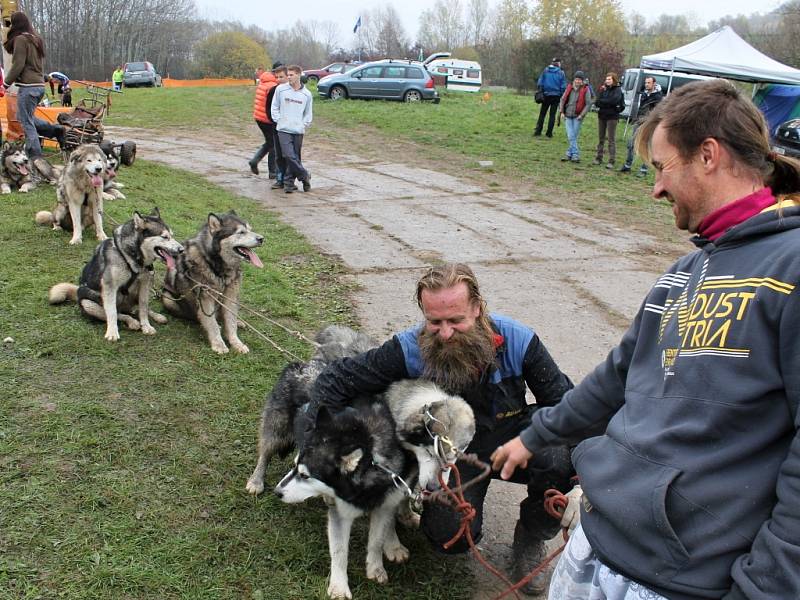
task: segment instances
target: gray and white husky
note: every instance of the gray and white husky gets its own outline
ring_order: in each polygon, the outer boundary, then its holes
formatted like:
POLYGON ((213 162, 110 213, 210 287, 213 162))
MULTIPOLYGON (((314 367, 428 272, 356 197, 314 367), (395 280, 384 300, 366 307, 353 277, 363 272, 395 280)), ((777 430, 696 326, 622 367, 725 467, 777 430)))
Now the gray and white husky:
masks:
POLYGON ((198 321, 206 334, 213 351, 223 355, 229 350, 222 337, 218 318, 222 321, 225 336, 232 349, 240 353, 246 353, 250 350, 237 336, 237 319, 242 278, 242 262, 247 262, 259 268, 263 267, 263 263, 252 249, 262 245, 264 237, 253 231, 247 222, 232 212, 224 214, 210 213, 206 222, 195 237, 184 242, 186 251, 179 257, 175 269, 168 271, 165 277, 162 302, 166 310, 175 316, 198 321))
POLYGON ((82 243, 82 233, 84 228, 94 225, 97 240, 101 241, 107 238, 103 228, 103 178, 107 165, 104 152, 96 144, 83 144, 72 152, 64 169, 59 177, 56 190, 57 204, 53 212, 39 211, 35 216, 36 223, 44 225, 52 225, 53 229, 72 231, 71 245, 82 243))
POLYGON ((103 200, 126 199, 125 195, 120 191, 125 185, 115 180, 117 176, 121 163, 118 153, 112 143, 105 141, 100 143, 100 147, 106 157, 106 168, 103 174, 103 200))
POLYGON ((474 413, 463 399, 445 394, 432 383, 417 380, 394 383, 385 394, 357 398, 347 409, 335 414, 321 406, 312 428, 306 413, 310 390, 319 373, 333 360, 365 351, 375 345, 370 339, 347 328, 332 325, 319 333, 316 340, 322 344, 309 362, 289 364, 284 370, 264 405, 260 429, 258 463, 246 486, 250 493, 257 494, 264 490, 264 469, 273 455, 286 455, 294 446, 299 450, 293 467, 273 489, 283 502, 297 503, 313 497, 322 497, 328 505, 328 537, 331 565, 328 593, 331 598, 352 598, 346 571, 351 527, 355 519, 368 513, 370 517, 366 563, 367 577, 383 584, 389 580, 382 561, 384 554, 391 562, 404 562, 410 554, 397 537, 394 520, 398 510, 407 507, 405 487, 395 485, 398 476, 410 487, 424 486, 435 477, 440 466, 435 457, 433 435, 444 435, 461 448, 467 447, 475 431, 474 413))
POLYGON ((135 211, 132 219, 117 227, 113 233, 113 237, 98 244, 91 259, 83 268, 78 286, 68 283, 55 284, 49 291, 49 303, 59 304, 69 300, 76 301, 84 315, 107 323, 105 339, 115 341, 119 339, 118 321, 122 321, 130 330, 140 330, 148 336, 157 333, 150 323, 151 318, 160 325, 167 321, 164 316, 149 309, 149 299, 153 281, 153 263, 158 259, 162 260, 169 269, 174 269, 176 256, 183 252, 183 246, 175 240, 169 227, 165 224, 157 208, 150 215, 144 216, 135 211))
POLYGON ((35 183, 32 174, 31 162, 22 142, 4 142, 0 151, 0 193, 9 195, 12 191, 12 187, 18 188, 20 192, 27 193, 35 188, 35 183))

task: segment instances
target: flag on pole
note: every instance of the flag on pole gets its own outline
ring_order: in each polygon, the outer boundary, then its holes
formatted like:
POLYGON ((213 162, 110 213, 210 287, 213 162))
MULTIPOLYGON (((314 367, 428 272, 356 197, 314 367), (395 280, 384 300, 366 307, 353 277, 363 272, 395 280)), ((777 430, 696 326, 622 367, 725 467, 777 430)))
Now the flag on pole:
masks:
POLYGON ((360 15, 357 20, 353 29, 353 34, 357 33, 357 31, 361 26, 362 22, 361 17, 360 15))

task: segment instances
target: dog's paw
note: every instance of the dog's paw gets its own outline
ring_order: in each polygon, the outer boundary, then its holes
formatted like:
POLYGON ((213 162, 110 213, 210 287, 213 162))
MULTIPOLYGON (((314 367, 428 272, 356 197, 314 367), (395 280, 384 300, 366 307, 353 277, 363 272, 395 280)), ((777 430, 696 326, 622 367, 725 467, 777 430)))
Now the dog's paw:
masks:
POLYGON ((367 578, 381 584, 388 583, 388 575, 382 563, 371 565, 368 562, 366 572, 367 578))
POLYGON ((384 546, 384 554, 389 561, 398 564, 406 562, 410 555, 409 550, 404 546, 398 542, 396 545, 388 546, 384 546))
POLYGON ((141 326, 141 330, 144 335, 153 335, 157 334, 155 329, 152 325, 148 324, 142 324, 141 326))
POLYGON ((30 184, 24 184, 19 188, 19 192, 22 193, 27 193, 33 188, 28 185, 30 184))
POLYGON ((168 320, 166 316, 162 314, 153 312, 152 311, 149 313, 149 317, 154 321, 159 324, 165 324, 169 321, 168 320))
POLYGON ((0 186, 0 193, 5 194, 11 194, 11 187, 5 184, 2 184, 2 186, 0 186))
POLYGON ((352 600, 352 594, 347 583, 347 582, 340 583, 336 583, 332 581, 329 585, 327 591, 328 596, 332 599, 343 599, 352 600))
POLYGON ((258 495, 262 493, 264 489, 264 485, 263 478, 261 481, 257 478, 252 478, 248 480, 246 485, 246 489, 249 493, 254 495, 258 495))
POLYGON ((110 201, 116 199, 114 198, 116 197, 111 194, 106 192, 102 192, 102 199, 105 201, 110 201))
POLYGON ((228 347, 222 342, 211 342, 211 349, 218 354, 227 354, 229 351, 228 347))
POLYGON ((118 330, 107 330, 106 334, 105 334, 104 338, 109 341, 118 341, 120 338, 118 330))
POLYGON ((231 342, 231 348, 237 352, 241 354, 246 354, 250 352, 248 346, 238 340, 231 342))
POLYGON ((97 233, 97 238, 98 242, 101 241, 108 239, 108 236, 102 231, 97 233))
POLYGON ((69 243, 71 245, 77 245, 82 244, 82 238, 78 237, 79 238, 72 238, 69 243))

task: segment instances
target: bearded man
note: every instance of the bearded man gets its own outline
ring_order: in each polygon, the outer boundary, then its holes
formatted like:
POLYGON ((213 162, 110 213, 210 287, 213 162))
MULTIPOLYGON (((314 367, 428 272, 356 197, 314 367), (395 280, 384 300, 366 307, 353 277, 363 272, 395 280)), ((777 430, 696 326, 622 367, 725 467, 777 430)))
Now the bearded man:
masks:
MULTIPOLYGON (((574 384, 561 371, 533 330, 505 316, 488 313, 475 276, 466 264, 451 263, 429 268, 417 284, 416 298, 424 319, 422 323, 395 335, 381 346, 361 355, 332 363, 318 378, 312 391, 312 415, 321 403, 334 410, 342 408, 359 395, 383 392, 394 381, 411 378, 424 378, 435 382, 449 393, 462 396, 472 407, 476 420, 476 434, 467 450, 487 463, 493 451, 515 437, 531 423, 531 414, 541 407, 555 405, 574 384), (526 404, 526 385, 536 399, 536 405, 526 404)), ((525 465, 517 468, 510 480, 528 486, 528 497, 522 501, 513 544, 513 575, 517 580, 528 574, 545 556, 544 542, 558 533, 559 523, 546 513, 543 507, 543 492, 549 488, 569 491, 572 472, 568 446, 553 446, 539 453, 525 465)), ((461 517, 450 508, 436 503, 426 503, 421 516, 421 528, 437 550, 448 553, 463 553, 469 549, 464 538, 446 551, 443 547, 459 530, 461 517)), ((476 509, 476 517, 471 524, 474 541, 480 540, 485 497, 491 479, 485 479, 465 491, 465 497, 476 509)), ((546 576, 538 576, 522 590, 528 593, 541 593, 546 585, 546 576)), ((479 474, 475 468, 459 462, 458 467, 464 482, 479 474)))

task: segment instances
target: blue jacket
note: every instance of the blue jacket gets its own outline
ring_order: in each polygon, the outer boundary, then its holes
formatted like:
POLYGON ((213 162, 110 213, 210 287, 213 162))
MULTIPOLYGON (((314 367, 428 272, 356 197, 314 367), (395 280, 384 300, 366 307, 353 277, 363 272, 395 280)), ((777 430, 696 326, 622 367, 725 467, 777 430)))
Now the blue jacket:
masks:
POLYGON ((567 83, 566 76, 561 68, 550 64, 541 74, 537 82, 537 88, 543 91, 545 96, 562 96, 566 89, 567 83))
POLYGON ((521 437, 529 451, 554 443, 582 441, 572 457, 586 497, 580 519, 590 544, 604 563, 673 600, 710 598, 776 600, 800 598, 800 346, 800 205, 762 212, 727 231, 715 242, 695 237, 699 250, 680 259, 651 289, 631 327, 605 361, 556 406, 537 411, 521 437), (605 427, 605 434, 587 438, 587 428, 605 427))
MULTIPOLYGON (((484 373, 473 388, 461 394, 473 409, 476 419, 476 434, 468 451, 477 453, 485 460, 498 445, 516 436, 530 421, 530 414, 535 408, 556 404, 572 386, 570 379, 561 372, 536 334, 529 328, 512 319, 492 313, 490 317, 495 331, 504 338, 497 350, 497 366, 484 373), (526 404, 526 384, 537 400, 536 406, 526 404)), ((312 415, 320 403, 338 410, 361 394, 382 392, 392 383, 401 379, 421 377, 424 367, 418 344, 418 333, 423 325, 420 324, 397 334, 381 346, 364 354, 334 362, 318 377, 312 390, 312 415)))

